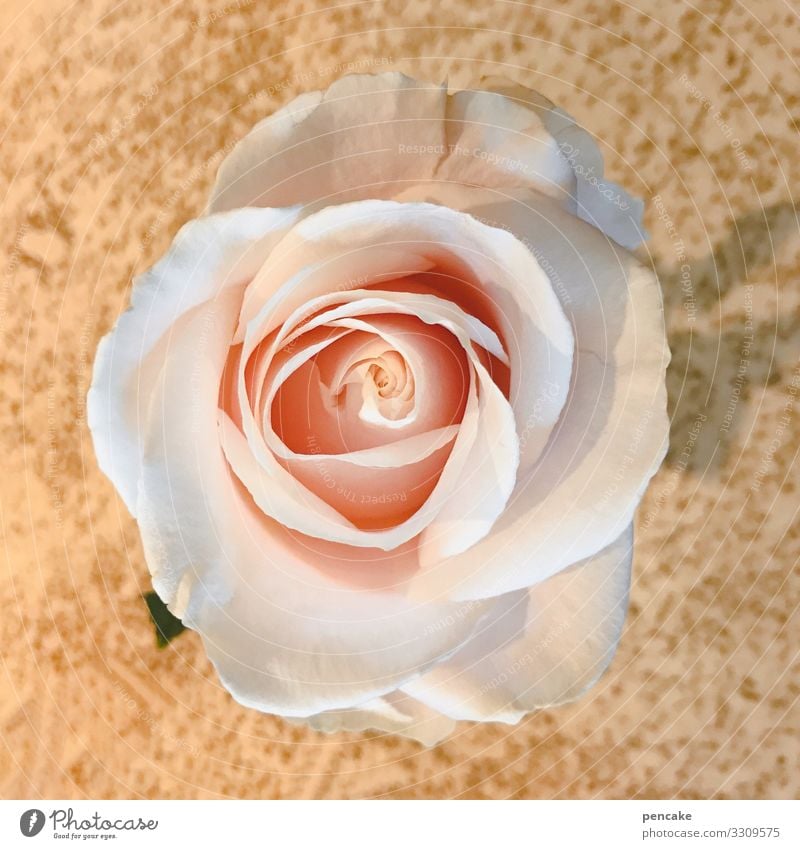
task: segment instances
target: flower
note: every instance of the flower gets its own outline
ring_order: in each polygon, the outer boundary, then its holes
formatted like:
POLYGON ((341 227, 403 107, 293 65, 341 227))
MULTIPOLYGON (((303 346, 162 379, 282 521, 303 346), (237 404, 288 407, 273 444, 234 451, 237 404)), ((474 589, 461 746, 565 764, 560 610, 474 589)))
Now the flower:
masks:
POLYGON ((97 458, 137 521, 155 589, 177 617, 199 633, 224 685, 240 703, 327 730, 377 728, 433 743, 450 733, 456 720, 515 722, 532 710, 576 699, 610 664, 623 624, 629 590, 634 509, 667 450, 665 374, 667 352, 658 282, 627 250, 642 240, 641 203, 604 178, 602 158, 590 135, 542 96, 505 81, 486 80, 482 89, 455 92, 394 73, 344 77, 322 92, 306 93, 254 127, 222 163, 206 215, 182 227, 166 256, 135 282, 131 305, 98 349, 88 407, 97 458))

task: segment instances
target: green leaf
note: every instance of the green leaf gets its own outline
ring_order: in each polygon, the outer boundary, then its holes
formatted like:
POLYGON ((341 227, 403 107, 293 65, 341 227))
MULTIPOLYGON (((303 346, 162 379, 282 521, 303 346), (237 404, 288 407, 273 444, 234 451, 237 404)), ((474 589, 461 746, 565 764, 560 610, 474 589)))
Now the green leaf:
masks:
POLYGON ((158 648, 164 648, 176 637, 186 629, 182 622, 170 612, 156 592, 152 591, 143 596, 155 627, 158 648))

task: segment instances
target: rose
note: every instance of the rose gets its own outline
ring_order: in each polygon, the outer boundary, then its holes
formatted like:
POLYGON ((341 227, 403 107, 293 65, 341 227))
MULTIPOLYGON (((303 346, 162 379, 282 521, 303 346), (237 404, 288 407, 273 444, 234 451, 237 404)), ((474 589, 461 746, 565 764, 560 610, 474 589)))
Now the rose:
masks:
POLYGON ((668 359, 657 282, 626 250, 641 240, 641 204, 603 177, 602 157, 588 134, 541 96, 510 83, 488 81, 484 90, 456 92, 390 73, 344 77, 324 92, 306 93, 252 129, 221 165, 207 215, 184 226, 165 257, 135 283, 131 306, 99 346, 88 409, 98 460, 137 519, 155 590, 187 626, 199 632, 225 686, 240 703, 329 730, 379 728, 434 742, 460 719, 514 722, 534 709, 575 699, 601 675, 613 656, 624 618, 630 577, 633 513, 667 446, 664 369, 668 359))

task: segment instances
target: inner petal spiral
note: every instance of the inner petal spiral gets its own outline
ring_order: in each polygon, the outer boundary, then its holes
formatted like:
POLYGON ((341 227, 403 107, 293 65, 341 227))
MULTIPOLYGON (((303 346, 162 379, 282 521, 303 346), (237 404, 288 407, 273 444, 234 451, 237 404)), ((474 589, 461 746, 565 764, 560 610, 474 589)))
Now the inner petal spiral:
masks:
POLYGON ((414 378, 408 365, 402 355, 396 351, 388 351, 381 356, 358 364, 352 368, 348 375, 348 382, 358 381, 361 385, 362 406, 358 416, 364 421, 378 425, 391 426, 402 426, 414 407, 414 378))
POLYGON ((465 215, 430 204, 366 201, 313 213, 293 227, 245 289, 232 349, 236 402, 225 408, 231 392, 222 392, 220 418, 222 446, 233 473, 248 490, 258 508, 287 528, 334 543, 393 552, 416 538, 420 564, 462 552, 488 533, 511 496, 520 462, 519 419, 536 433, 525 437, 528 456, 535 457, 554 424, 555 401, 541 415, 527 408, 538 399, 549 374, 572 354, 555 346, 571 343, 570 330, 556 297, 529 251, 512 236, 465 215), (524 362, 538 364, 534 372, 518 369, 524 349, 524 362))
POLYGON ((421 508, 437 484, 464 415, 472 376, 466 353, 456 338, 445 328, 426 325, 412 315, 377 315, 346 321, 351 332, 331 342, 290 375, 277 390, 270 411, 269 427, 292 454, 279 461, 296 479, 359 528, 387 528, 404 521, 421 508), (387 457, 397 451, 399 461, 390 467, 375 467, 375 455, 365 464, 352 462, 353 458, 370 449, 383 450, 387 457))

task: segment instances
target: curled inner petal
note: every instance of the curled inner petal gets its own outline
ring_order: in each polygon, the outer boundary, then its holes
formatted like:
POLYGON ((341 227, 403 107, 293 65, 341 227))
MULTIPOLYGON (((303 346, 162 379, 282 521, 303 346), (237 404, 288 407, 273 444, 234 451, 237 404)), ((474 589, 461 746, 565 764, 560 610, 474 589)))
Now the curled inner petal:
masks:
POLYGON ((464 416, 471 373, 464 349, 455 337, 443 327, 429 327, 413 316, 375 315, 366 320, 342 319, 351 331, 316 353, 267 396, 272 398, 269 420, 264 422, 280 445, 274 455, 293 477, 361 529, 387 528, 405 521, 424 505, 439 479, 464 416))
POLYGON ((452 211, 428 205, 370 201, 319 212, 302 221, 281 243, 246 291, 224 384, 222 426, 227 460, 260 509, 289 529, 338 544, 391 551, 418 537, 418 555, 424 562, 461 552, 486 535, 501 513, 513 488, 521 455, 508 367, 520 356, 507 332, 516 326, 497 313, 493 291, 517 292, 521 284, 511 276, 521 275, 541 289, 534 320, 540 327, 533 352, 552 361, 572 342, 562 313, 533 258, 512 236, 452 211), (230 370, 238 372, 233 400, 230 370))

